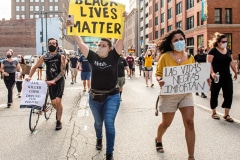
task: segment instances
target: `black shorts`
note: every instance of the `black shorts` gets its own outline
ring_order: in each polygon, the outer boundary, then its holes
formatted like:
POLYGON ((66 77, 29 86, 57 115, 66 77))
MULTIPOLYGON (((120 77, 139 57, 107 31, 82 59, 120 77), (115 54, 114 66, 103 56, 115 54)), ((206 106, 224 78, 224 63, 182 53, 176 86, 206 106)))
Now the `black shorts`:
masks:
POLYGON ((57 98, 62 98, 63 93, 64 89, 65 82, 64 78, 61 78, 61 79, 57 81, 55 85, 49 86, 49 89, 50 99, 53 100, 57 98))

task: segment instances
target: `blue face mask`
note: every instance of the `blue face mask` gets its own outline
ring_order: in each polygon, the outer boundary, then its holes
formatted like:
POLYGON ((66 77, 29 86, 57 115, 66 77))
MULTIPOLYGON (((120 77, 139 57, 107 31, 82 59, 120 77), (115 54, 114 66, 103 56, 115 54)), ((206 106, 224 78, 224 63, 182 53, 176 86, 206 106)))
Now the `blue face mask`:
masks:
POLYGON ((184 50, 185 46, 185 40, 180 40, 182 41, 178 41, 173 43, 174 49, 175 51, 182 52, 184 50))

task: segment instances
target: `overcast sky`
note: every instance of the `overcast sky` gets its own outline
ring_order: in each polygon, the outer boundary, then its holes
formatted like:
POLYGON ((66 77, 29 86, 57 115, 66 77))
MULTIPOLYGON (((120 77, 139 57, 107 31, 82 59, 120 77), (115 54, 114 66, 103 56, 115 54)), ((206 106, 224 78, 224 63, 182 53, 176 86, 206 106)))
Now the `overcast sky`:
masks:
MULTIPOLYGON (((8 20, 9 19, 11 18, 11 0, 0 0, 0 19, 4 18, 8 20)), ((128 11, 128 6, 129 0, 116 0, 114 1, 118 1, 125 4, 126 4, 126 11, 128 11)))

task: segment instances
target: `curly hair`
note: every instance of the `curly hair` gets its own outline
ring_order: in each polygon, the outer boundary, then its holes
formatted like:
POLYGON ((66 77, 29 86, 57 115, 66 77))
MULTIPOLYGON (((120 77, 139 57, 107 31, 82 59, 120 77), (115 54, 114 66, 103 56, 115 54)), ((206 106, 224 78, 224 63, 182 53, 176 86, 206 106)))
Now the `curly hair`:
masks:
POLYGON ((160 38, 157 42, 157 49, 161 52, 159 53, 163 54, 168 51, 173 51, 173 49, 171 45, 171 41, 173 38, 175 34, 181 34, 184 38, 185 41, 185 36, 184 32, 180 29, 175 29, 177 30, 172 30, 174 31, 167 33, 169 34, 164 35, 164 37, 160 38))
POLYGON ((209 45, 210 48, 214 48, 218 46, 218 42, 219 44, 223 38, 226 38, 226 35, 222 34, 218 32, 215 32, 213 36, 212 35, 212 39, 208 41, 209 45))

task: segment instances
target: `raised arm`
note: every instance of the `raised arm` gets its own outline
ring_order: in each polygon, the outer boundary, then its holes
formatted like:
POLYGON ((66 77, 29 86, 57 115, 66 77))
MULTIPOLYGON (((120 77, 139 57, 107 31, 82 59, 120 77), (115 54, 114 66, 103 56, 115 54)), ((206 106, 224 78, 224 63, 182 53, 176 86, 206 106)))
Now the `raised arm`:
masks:
POLYGON ((89 51, 89 46, 88 48, 87 44, 85 44, 80 36, 74 36, 74 39, 78 46, 80 50, 86 58, 87 58, 89 51))
MULTIPOLYGON (((122 53, 123 46, 124 40, 124 36, 125 30, 124 32, 125 28, 125 21, 122 27, 123 27, 122 39, 118 39, 115 46, 115 49, 120 56, 122 53)), ((127 15, 127 14, 125 11, 123 14, 124 19, 126 17, 127 15)))

